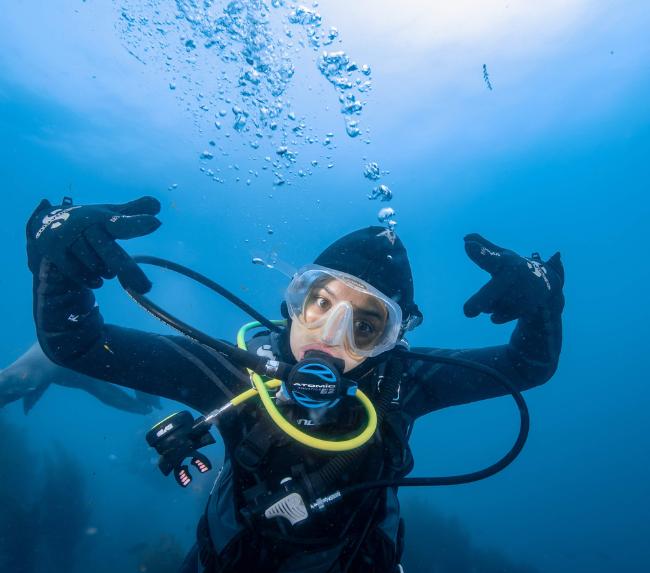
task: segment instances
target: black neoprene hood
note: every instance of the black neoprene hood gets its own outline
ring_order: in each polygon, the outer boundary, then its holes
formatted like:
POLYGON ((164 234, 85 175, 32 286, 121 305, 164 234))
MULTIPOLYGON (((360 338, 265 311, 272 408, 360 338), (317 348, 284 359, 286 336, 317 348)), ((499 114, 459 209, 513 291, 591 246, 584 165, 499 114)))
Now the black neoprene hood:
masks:
POLYGON ((413 277, 406 249, 401 241, 394 232, 384 227, 372 226, 352 232, 340 238, 329 246, 315 259, 314 263, 331 269, 347 273, 365 281, 399 304, 402 310, 404 322, 423 317, 414 301, 413 277))

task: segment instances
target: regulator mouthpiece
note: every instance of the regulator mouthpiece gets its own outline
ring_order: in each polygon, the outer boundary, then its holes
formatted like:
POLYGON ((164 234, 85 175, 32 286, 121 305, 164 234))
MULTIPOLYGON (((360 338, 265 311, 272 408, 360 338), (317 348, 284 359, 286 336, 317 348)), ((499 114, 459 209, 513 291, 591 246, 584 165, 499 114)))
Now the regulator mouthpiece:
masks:
POLYGON ((357 385, 340 377, 345 365, 343 360, 317 350, 311 350, 306 353, 304 358, 293 367, 289 374, 287 381, 283 383, 283 389, 286 394, 297 403, 310 409, 321 408, 330 408, 337 404, 344 395, 355 396, 357 385))

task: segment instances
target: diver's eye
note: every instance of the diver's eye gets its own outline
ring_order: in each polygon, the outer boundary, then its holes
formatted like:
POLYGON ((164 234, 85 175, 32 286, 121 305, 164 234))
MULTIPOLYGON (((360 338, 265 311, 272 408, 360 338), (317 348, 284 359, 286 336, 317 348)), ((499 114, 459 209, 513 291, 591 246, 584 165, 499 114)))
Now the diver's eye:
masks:
POLYGON ((305 304, 304 311, 304 319, 308 322, 312 322, 318 320, 328 313, 332 306, 332 303, 330 299, 317 292, 310 295, 305 304))
POLYGON ((324 311, 328 311, 331 306, 331 304, 329 300, 321 296, 317 296, 314 301, 319 310, 324 311))
POLYGON ((356 336, 363 338, 368 338, 372 337, 376 334, 376 330, 374 326, 370 323, 366 321, 361 320, 355 321, 354 328, 356 336))

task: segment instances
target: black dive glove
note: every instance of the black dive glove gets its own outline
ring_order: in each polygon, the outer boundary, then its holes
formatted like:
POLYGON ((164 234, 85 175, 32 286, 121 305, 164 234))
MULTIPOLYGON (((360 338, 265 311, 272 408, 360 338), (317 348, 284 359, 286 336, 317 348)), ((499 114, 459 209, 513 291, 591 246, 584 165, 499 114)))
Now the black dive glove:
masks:
POLYGON ((529 258, 522 257, 510 250, 499 247, 488 241, 478 234, 470 234, 465 237, 465 249, 470 258, 480 267, 490 273, 492 277, 478 292, 468 299, 464 306, 464 314, 469 317, 474 317, 483 312, 491 314, 492 323, 501 324, 518 318, 535 316, 541 311, 561 313, 564 303, 562 288, 564 284, 564 269, 558 251, 548 261, 543 262, 537 252, 529 258))
POLYGON ((160 210, 160 202, 152 197, 143 197, 134 201, 119 205, 104 204, 100 205, 73 206, 71 199, 65 197, 61 206, 55 208, 45 199, 39 204, 27 223, 27 243, 28 263, 31 271, 37 275, 43 258, 52 262, 64 276, 85 287, 98 288, 103 284, 102 277, 108 279, 117 277, 123 286, 142 294, 148 292, 152 285, 140 268, 122 248, 116 243, 116 239, 128 239, 149 234, 157 229, 161 223, 155 216, 160 210))

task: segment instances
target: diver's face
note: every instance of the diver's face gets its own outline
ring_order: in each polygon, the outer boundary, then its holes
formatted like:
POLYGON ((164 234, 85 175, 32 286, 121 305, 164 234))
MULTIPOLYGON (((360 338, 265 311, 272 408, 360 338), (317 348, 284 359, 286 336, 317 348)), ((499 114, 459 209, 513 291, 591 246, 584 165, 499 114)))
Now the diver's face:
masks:
POLYGON ((383 304, 375 297, 352 288, 341 281, 333 279, 314 288, 306 300, 300 320, 292 320, 290 332, 290 344, 293 356, 300 361, 308 350, 319 350, 344 361, 346 373, 363 362, 366 358, 356 354, 349 340, 352 335, 356 348, 370 348, 381 335, 386 325, 388 314, 383 304))

